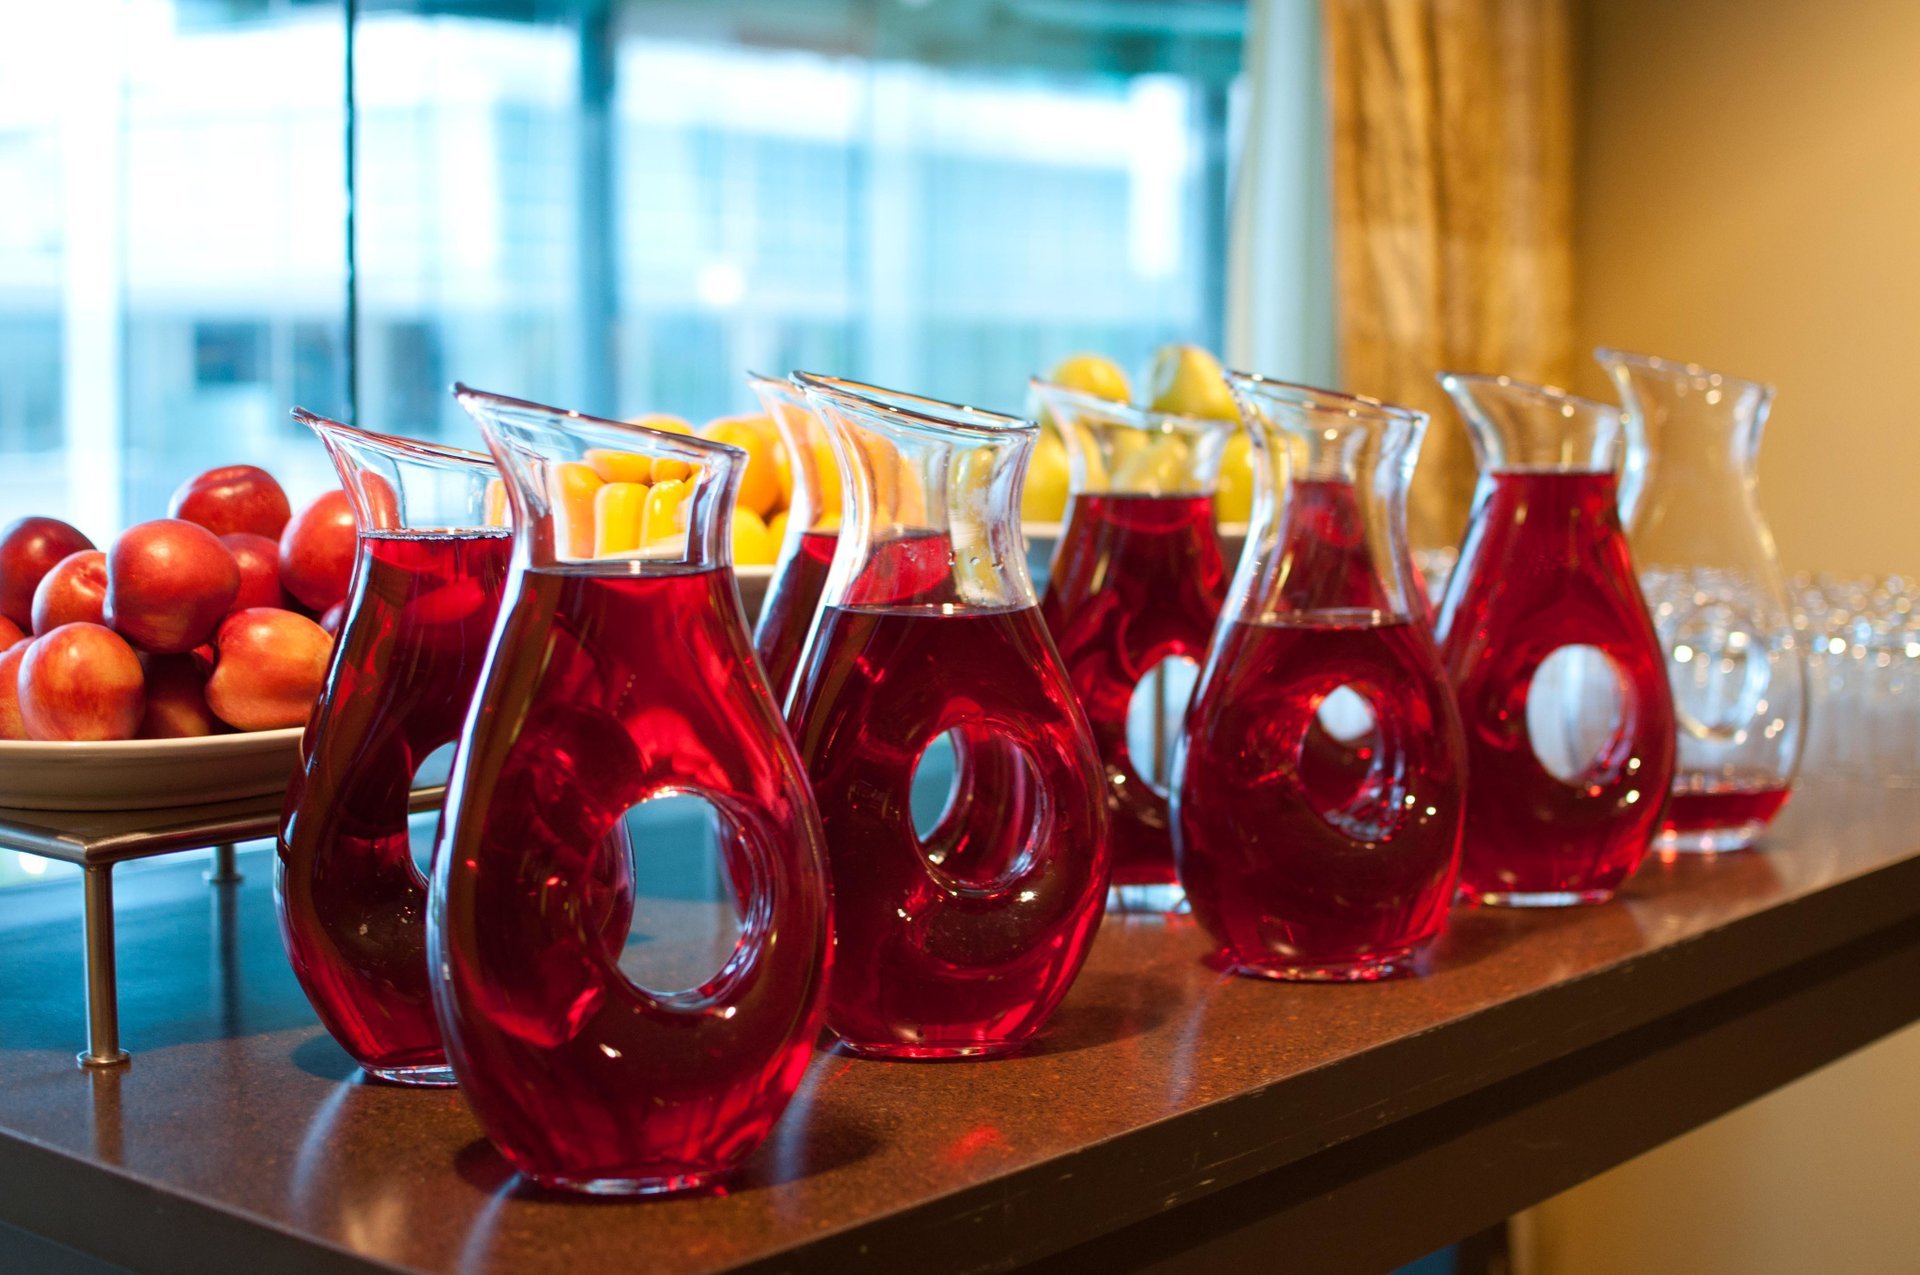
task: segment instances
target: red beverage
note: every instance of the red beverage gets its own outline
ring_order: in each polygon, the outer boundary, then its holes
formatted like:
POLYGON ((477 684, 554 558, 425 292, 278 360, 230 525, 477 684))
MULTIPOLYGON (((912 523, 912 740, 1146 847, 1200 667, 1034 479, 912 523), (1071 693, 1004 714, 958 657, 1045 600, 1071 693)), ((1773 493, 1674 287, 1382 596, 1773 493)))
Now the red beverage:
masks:
POLYGON ((281 930, 294 972, 329 1033, 370 1072, 386 1079, 451 1083, 430 1000, 425 955, 426 884, 411 858, 407 808, 413 776, 426 756, 457 738, 482 666, 506 578, 512 543, 509 531, 441 533, 374 531, 361 535, 354 587, 328 681, 302 742, 303 764, 289 784, 278 846, 276 893, 281 930))
POLYGON ((835 532, 805 531, 777 565, 755 630, 755 649, 777 703, 784 705, 821 597, 839 539, 835 532))
POLYGON ((1080 713, 1037 608, 947 613, 953 603, 824 609, 789 715, 820 806, 835 882, 836 967, 829 995, 828 1023, 856 1053, 899 1058, 977 1056, 1010 1051, 1028 1041, 1058 1005, 1079 970, 1103 914, 1108 858, 1098 786, 1099 769, 1080 713), (928 743, 957 727, 967 738, 961 769, 973 772, 972 797, 954 802, 937 830, 923 841, 915 833, 908 797, 915 766, 928 743))
MULTIPOLYGON (((1368 542, 1368 530, 1355 483, 1332 478, 1292 479, 1287 486, 1280 539, 1288 551, 1275 557, 1269 571, 1271 579, 1263 578, 1255 591, 1263 606, 1273 610, 1306 611, 1325 608, 1386 609, 1385 589, 1368 542)), ((1431 621, 1432 606, 1418 571, 1409 575, 1419 614, 1431 621)))
POLYGON ((1461 876, 1462 892, 1484 901, 1527 903, 1585 902, 1606 899, 1641 862, 1660 819, 1674 767, 1675 719, 1662 651, 1639 590, 1618 520, 1616 478, 1607 471, 1523 470, 1494 472, 1476 509, 1442 609, 1443 658, 1452 679, 1469 749, 1470 788, 1461 876), (1528 693, 1537 669, 1555 650, 1570 645, 1593 645, 1609 658, 1619 679, 1622 707, 1619 725, 1584 772, 1568 782, 1544 768, 1528 732, 1528 693))
POLYGON ((496 643, 450 799, 441 854, 436 856, 429 946, 441 975, 435 1004, 463 1094, 496 1144, 517 1167, 544 1184, 599 1192, 638 1193, 699 1187, 734 1166, 762 1141, 799 1083, 818 1031, 829 941, 826 892, 804 774, 751 652, 731 573, 719 567, 638 572, 528 567, 496 643), (730 958, 705 984, 684 992, 654 993, 627 980, 596 919, 616 906, 600 865, 609 836, 636 802, 667 793, 693 793, 713 803, 729 833, 722 847, 743 932, 730 958))
POLYGON ((1755 777, 1694 775, 1680 775, 1668 802, 1660 833, 1696 834, 1710 830, 1726 830, 1730 844, 1736 840, 1743 845, 1771 822, 1787 802, 1791 789, 1769 773, 1755 777))
POLYGON ((1370 979, 1387 975, 1442 928, 1451 899, 1464 807, 1463 752, 1443 670, 1423 624, 1381 619, 1370 611, 1322 612, 1310 622, 1235 622, 1222 635, 1190 714, 1177 801, 1181 879, 1196 917, 1240 972, 1298 979, 1370 979), (1327 696, 1343 686, 1367 700, 1374 723, 1363 737, 1342 746, 1324 732, 1317 717, 1327 696), (1352 764, 1332 767, 1315 752, 1336 747, 1348 752, 1352 764))
POLYGON ((1225 573, 1209 495, 1081 494, 1074 495, 1041 609, 1088 721, 1106 774, 1105 792, 1113 854, 1112 880, 1115 885, 1172 884, 1175 880, 1167 798, 1144 779, 1127 746, 1127 718, 1136 687, 1154 667, 1169 656, 1203 660, 1225 594, 1225 573))

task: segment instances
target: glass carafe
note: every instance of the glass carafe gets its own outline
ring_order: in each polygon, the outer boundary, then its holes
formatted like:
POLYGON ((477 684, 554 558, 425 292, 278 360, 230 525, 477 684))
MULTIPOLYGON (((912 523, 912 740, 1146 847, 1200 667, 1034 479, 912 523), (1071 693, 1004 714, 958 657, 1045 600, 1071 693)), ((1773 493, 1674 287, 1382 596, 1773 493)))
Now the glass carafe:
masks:
MULTIPOLYGON (((452 1084, 430 999, 425 953, 426 882, 411 856, 408 805, 413 780, 428 756, 457 738, 485 656, 508 570, 511 532, 486 525, 485 492, 497 472, 488 456, 357 429, 296 409, 294 417, 317 432, 335 462, 357 522, 358 554, 351 593, 326 682, 302 739, 302 762, 289 784, 278 841, 275 894, 281 931, 292 968, 325 1027, 370 1075, 401 1084, 452 1084)), ((610 897, 611 920, 624 929, 626 918, 610 897)))
MULTIPOLYGON (((478 694, 464 727, 430 892, 429 943, 437 1014, 463 1094, 488 1135, 518 1169, 545 1185, 603 1194, 643 1194, 704 1187, 729 1172, 764 1139, 801 1080, 820 1021, 830 943, 827 882, 819 825, 798 760, 752 651, 730 564, 729 526, 745 452, 719 443, 592 418, 457 387, 458 402, 476 419, 508 484, 515 526, 514 566, 478 694), (741 936, 716 974, 686 991, 652 991, 629 980, 597 930, 609 833, 638 803, 675 794, 702 797, 715 811, 723 864, 741 936), (607 451, 644 457, 653 478, 636 546, 594 557, 578 554, 562 520, 573 466, 607 451)), ((641 925, 671 920, 636 904, 641 925)), ((636 840, 636 856, 665 849, 636 840)))
POLYGON ((1663 645, 1678 725, 1678 755, 1673 787, 1656 847, 1681 851, 1729 851, 1750 845, 1786 802, 1804 745, 1808 707, 1806 652, 1793 627, 1788 598, 1773 541, 1757 504, 1757 458, 1773 392, 1771 387, 1659 358, 1602 349, 1595 354, 1621 393, 1629 428, 1627 533, 1644 593, 1663 645))
POLYGON ((798 387, 790 382, 749 373, 748 382, 773 422, 788 453, 792 487, 787 526, 755 632, 755 646, 777 702, 784 707, 838 545, 842 506, 839 475, 828 435, 798 387))
MULTIPOLYGON (((1222 451, 1236 424, 1154 412, 1034 380, 1031 391, 1057 423, 1068 450, 1071 496, 1041 609, 1091 727, 1104 769, 1115 903, 1122 907, 1163 908, 1179 904, 1179 890, 1140 889, 1177 883, 1171 842, 1164 736, 1168 718, 1176 726, 1186 703, 1166 704, 1167 660, 1182 660, 1192 670, 1203 659, 1225 596, 1226 578, 1213 507, 1222 451), (1136 693, 1143 691, 1145 713, 1135 709, 1136 693)), ((1190 689, 1191 674, 1178 673, 1178 681, 1190 689)))
POLYGON ((827 1022, 851 1051, 872 1056, 906 1058, 980 1057, 1017 1050, 1043 1026, 1077 975, 1103 914, 1109 859, 1099 765, 1086 721, 1035 603, 1018 518, 1020 482, 1038 431, 1032 423, 803 372, 795 376, 833 433, 847 496, 847 522, 788 712, 821 809, 834 874, 837 962, 827 1022), (915 829, 909 797, 916 766, 931 743, 955 733, 959 782, 942 819, 924 837, 915 829))
POLYGON ((1468 424, 1481 475, 1466 535, 1441 608, 1438 632, 1469 744, 1470 789, 1461 881, 1463 894, 1486 904, 1549 906, 1605 901, 1634 870, 1651 845, 1672 776, 1675 746, 1673 705, 1657 637, 1642 599, 1618 513, 1619 413, 1615 408, 1554 389, 1496 377, 1448 373, 1440 379, 1468 424))
POLYGON ((1420 948, 1441 931, 1453 896, 1463 820, 1464 746, 1450 691, 1429 629, 1406 538, 1406 491, 1427 417, 1375 401, 1233 373, 1229 379, 1254 442, 1256 493, 1250 533, 1178 746, 1173 814, 1179 872, 1193 912, 1236 972, 1260 977, 1316 981, 1372 980, 1409 970, 1420 948))

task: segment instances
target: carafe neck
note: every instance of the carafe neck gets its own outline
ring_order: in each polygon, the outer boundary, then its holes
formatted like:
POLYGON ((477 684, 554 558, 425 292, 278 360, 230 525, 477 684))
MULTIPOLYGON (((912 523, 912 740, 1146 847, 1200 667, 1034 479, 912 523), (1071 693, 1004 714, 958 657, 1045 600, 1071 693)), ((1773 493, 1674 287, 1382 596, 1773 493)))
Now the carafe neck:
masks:
POLYGON ((823 592, 823 605, 941 610, 1007 610, 1036 605, 1019 520, 1020 490, 1039 427, 1034 422, 833 377, 797 372, 793 377, 830 431, 843 489, 841 545, 823 592))

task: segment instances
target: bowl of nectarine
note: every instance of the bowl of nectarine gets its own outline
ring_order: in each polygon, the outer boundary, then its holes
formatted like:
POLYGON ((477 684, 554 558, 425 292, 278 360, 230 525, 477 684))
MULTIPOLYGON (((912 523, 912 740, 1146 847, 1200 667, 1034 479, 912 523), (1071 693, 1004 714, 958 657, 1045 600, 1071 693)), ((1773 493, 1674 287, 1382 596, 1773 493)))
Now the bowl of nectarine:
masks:
POLYGON ((295 513, 276 480, 253 466, 226 466, 191 479, 175 493, 168 516, 129 526, 102 551, 77 529, 56 519, 28 516, 0 530, 0 806, 41 809, 134 809, 188 806, 282 791, 297 759, 301 731, 324 681, 355 552, 355 528, 336 491, 295 513))

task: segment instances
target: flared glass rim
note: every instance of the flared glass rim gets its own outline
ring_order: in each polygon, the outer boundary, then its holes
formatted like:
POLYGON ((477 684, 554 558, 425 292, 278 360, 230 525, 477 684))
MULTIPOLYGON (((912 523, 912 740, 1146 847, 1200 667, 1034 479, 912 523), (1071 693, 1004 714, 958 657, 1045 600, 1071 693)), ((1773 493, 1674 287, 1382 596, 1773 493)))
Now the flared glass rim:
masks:
POLYGON ((817 393, 839 402, 864 407, 896 419, 919 431, 960 432, 984 438, 1004 439, 1010 436, 1038 436, 1038 423, 1015 416, 833 376, 797 370, 791 374, 791 381, 806 391, 817 393))
POLYGON ((1274 379, 1257 373, 1229 370, 1226 375, 1230 385, 1245 392, 1266 394, 1293 406, 1340 413, 1359 419, 1395 421, 1411 425, 1423 425, 1428 419, 1428 413, 1422 410, 1393 404, 1365 395, 1274 379))
POLYGON ((805 394, 791 378, 774 376, 749 369, 744 372, 744 377, 750 389, 759 390, 763 388, 780 394, 785 400, 801 406, 805 405, 805 394))
POLYGON ((1063 385, 1036 376, 1028 379, 1029 388, 1046 396, 1064 400, 1076 409, 1091 415, 1136 421, 1147 427, 1170 425, 1189 432, 1231 432, 1239 427, 1240 421, 1195 416, 1191 414, 1165 411, 1105 398, 1087 391, 1063 385))
POLYGON ((392 451, 412 460, 428 463, 482 466, 497 473, 497 467, 491 455, 436 442, 385 433, 350 424, 296 406, 291 409, 291 416, 296 422, 318 431, 337 431, 392 451))
POLYGON ((1611 347, 1602 346, 1593 348, 1592 357, 1601 364, 1616 363, 1672 376, 1683 377, 1703 386, 1746 389, 1771 397, 1775 391, 1771 384, 1718 371, 1700 364, 1611 347))
POLYGON ((1436 374, 1436 379, 1442 388, 1450 393, 1454 384, 1494 385, 1532 392, 1552 401, 1600 414, 1610 414, 1618 418, 1625 413, 1620 405, 1578 394, 1548 383, 1530 381, 1501 374, 1467 373, 1442 370, 1436 374))
POLYGON ((743 448, 690 434, 683 434, 629 421, 622 421, 472 387, 456 381, 451 389, 455 398, 464 408, 473 405, 559 418, 650 440, 668 452, 691 457, 729 458, 737 464, 747 461, 748 454, 743 448))

